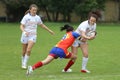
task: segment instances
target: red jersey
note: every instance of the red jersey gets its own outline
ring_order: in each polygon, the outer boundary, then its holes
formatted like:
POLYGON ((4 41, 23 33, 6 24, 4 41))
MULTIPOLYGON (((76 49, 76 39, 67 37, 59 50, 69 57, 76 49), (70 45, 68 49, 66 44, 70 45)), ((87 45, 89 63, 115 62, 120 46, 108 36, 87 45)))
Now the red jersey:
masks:
POLYGON ((63 39, 59 41, 56 45, 56 47, 58 47, 64 50, 64 51, 67 56, 68 52, 67 49, 72 45, 75 39, 75 38, 72 33, 73 32, 67 32, 67 34, 63 36, 65 37, 61 38, 63 39))

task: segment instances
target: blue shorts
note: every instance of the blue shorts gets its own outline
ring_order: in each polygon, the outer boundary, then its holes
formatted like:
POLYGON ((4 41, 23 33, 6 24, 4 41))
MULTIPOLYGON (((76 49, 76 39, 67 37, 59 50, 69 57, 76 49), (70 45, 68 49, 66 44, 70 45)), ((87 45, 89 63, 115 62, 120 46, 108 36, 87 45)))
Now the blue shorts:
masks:
POLYGON ((57 47, 53 47, 50 52, 49 55, 51 55, 55 58, 60 57, 61 58, 65 58, 66 56, 66 54, 65 54, 63 49, 57 47))

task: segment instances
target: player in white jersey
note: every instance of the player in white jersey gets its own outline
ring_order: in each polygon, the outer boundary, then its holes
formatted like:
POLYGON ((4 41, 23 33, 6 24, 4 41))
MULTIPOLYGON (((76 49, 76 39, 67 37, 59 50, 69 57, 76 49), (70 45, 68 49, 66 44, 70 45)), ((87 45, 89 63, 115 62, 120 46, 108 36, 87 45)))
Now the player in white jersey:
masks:
MULTIPOLYGON (((76 39, 71 48, 73 54, 77 55, 78 49, 80 47, 82 51, 83 55, 82 63, 82 67, 81 72, 86 73, 90 73, 89 69, 88 71, 86 67, 87 66, 88 58, 88 42, 87 44, 88 39, 86 39, 87 34, 86 36, 86 34, 90 31, 96 31, 96 23, 99 17, 101 16, 99 12, 97 11, 95 12, 90 12, 89 17, 88 15, 88 20, 84 21, 80 24, 76 30, 76 32, 80 34, 82 37, 78 39, 76 39)), ((69 61, 65 68, 64 69, 68 68, 67 67, 67 66, 72 65, 74 64, 69 61)), ((94 36, 94 37, 90 39, 88 40, 92 40, 96 37, 94 36)), ((75 63, 75 60, 74 61, 75 63)))
POLYGON ((20 28, 22 32, 21 38, 22 48, 22 68, 25 69, 27 68, 27 64, 31 51, 32 48, 36 41, 37 35, 37 25, 39 25, 46 30, 52 34, 53 34, 55 33, 51 30, 45 25, 43 23, 40 17, 36 14, 38 9, 37 5, 33 4, 31 5, 30 6, 28 12, 27 10, 24 17, 22 18, 20 28))

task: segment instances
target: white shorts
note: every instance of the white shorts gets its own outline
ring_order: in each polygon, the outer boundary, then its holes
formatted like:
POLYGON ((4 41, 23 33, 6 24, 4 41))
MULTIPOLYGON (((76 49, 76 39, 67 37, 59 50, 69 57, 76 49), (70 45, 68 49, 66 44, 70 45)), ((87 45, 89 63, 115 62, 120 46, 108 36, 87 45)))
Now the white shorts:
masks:
POLYGON ((37 36, 36 35, 32 35, 26 36, 25 35, 23 32, 21 38, 21 43, 26 44, 29 42, 27 41, 33 41, 35 44, 37 36))
POLYGON ((80 40, 76 39, 72 45, 74 47, 78 47, 82 44, 84 44, 88 42, 83 42, 80 40))

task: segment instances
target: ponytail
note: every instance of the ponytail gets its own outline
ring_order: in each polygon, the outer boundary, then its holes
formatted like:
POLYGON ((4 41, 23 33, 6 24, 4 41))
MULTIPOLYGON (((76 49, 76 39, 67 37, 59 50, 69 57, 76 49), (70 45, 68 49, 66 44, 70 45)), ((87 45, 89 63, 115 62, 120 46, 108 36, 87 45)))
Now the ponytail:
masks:
POLYGON ((98 18, 101 18, 101 14, 99 10, 95 10, 97 11, 91 11, 88 16, 88 18, 89 20, 91 16, 92 17, 96 18, 96 21, 98 21, 98 18))
POLYGON ((31 12, 29 11, 31 10, 27 10, 25 13, 25 15, 31 12))
POLYGON ((62 27, 61 27, 60 31, 66 30, 66 32, 73 31, 75 29, 73 27, 67 24, 65 25, 62 27))

